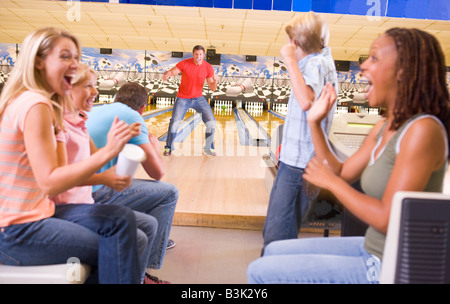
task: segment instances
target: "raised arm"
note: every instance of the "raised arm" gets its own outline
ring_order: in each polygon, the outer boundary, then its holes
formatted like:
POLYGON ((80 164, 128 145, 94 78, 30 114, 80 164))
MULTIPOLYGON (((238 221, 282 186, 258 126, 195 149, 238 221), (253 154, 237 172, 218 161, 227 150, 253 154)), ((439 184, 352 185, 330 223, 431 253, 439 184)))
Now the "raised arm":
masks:
POLYGON ((384 121, 375 126, 368 135, 365 141, 358 151, 357 151, 343 163, 336 156, 329 145, 326 135, 321 127, 321 122, 328 114, 337 98, 335 88, 329 83, 327 83, 322 91, 318 100, 314 102, 308 114, 307 120, 309 125, 314 146, 316 159, 322 162, 326 160, 328 167, 336 174, 342 178, 347 182, 351 184, 357 181, 369 160, 371 152, 376 143, 376 137, 384 121))
POLYGON ((335 156, 328 145, 326 136, 321 127, 322 120, 326 117, 336 101, 337 97, 333 86, 328 82, 323 89, 319 98, 312 106, 309 111, 307 118, 308 124, 310 128, 312 139, 314 146, 316 158, 320 161, 327 160, 328 164, 333 170, 335 173, 339 174, 341 170, 342 164, 335 156))
POLYGON ((320 187, 328 190, 333 193, 340 202, 353 214, 382 233, 386 233, 388 224, 391 204, 394 194, 399 191, 424 191, 429 181, 431 174, 443 166, 446 159, 446 137, 441 126, 431 118, 425 118, 414 123, 405 133, 401 141, 392 171, 381 199, 369 196, 354 189, 341 178, 333 173, 324 162, 314 159, 309 163, 305 171, 304 178, 320 187))
POLYGON ((306 85, 305 81, 299 68, 295 54, 297 48, 295 44, 290 41, 281 48, 280 53, 283 58, 288 71, 292 88, 296 99, 303 111, 309 110, 311 106, 315 99, 315 95, 314 91, 310 86, 306 85))
POLYGON ((174 76, 178 75, 180 72, 180 71, 175 65, 174 67, 167 71, 163 74, 162 79, 163 81, 167 81, 168 78, 174 76))

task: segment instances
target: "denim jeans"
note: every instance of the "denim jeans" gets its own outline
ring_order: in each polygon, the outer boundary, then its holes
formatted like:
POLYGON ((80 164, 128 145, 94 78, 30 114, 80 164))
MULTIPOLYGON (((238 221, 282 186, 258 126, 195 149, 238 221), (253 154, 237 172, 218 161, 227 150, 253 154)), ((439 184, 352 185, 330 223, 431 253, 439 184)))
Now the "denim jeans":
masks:
POLYGON ((205 98, 202 95, 201 97, 189 99, 185 99, 177 97, 173 109, 172 118, 170 119, 167 138, 165 148, 170 148, 173 152, 174 148, 174 140, 181 122, 189 108, 192 108, 198 112, 201 116, 204 123, 206 127, 205 132, 205 142, 204 149, 214 149, 215 118, 211 108, 209 104, 205 98))
POLYGON ((55 213, 52 217, 37 221, 23 224, 17 224, 0 228, 0 263, 7 265, 43 265, 67 263, 68 259, 72 257, 78 258, 80 262, 97 267, 99 283, 130 283, 137 284, 141 282, 136 240, 136 227, 135 216, 130 209, 119 206, 104 206, 92 204, 67 204, 55 206, 55 213))
POLYGON ((148 268, 157 269, 161 268, 165 253, 172 223, 175 209, 178 198, 178 189, 173 185, 166 182, 151 180, 133 179, 131 185, 120 193, 106 186, 103 186, 92 194, 96 204, 111 204, 125 206, 130 208, 135 211, 150 215, 156 219, 158 223, 158 227, 147 265, 148 268))
POLYGON ((379 283, 379 277, 381 266, 380 260, 366 251, 364 247, 364 237, 324 237, 322 238, 309 238, 278 241, 270 243, 265 250, 264 256, 252 262, 247 269, 248 283, 286 284, 317 283, 358 284, 379 283))
POLYGON ((278 171, 270 195, 268 209, 263 229, 264 248, 272 241, 297 238, 301 224, 302 217, 308 206, 309 200, 302 190, 304 169, 291 166, 284 163, 280 162, 278 171))
POLYGON ((155 237, 157 232, 158 224, 157 220, 152 216, 141 212, 133 211, 135 215, 136 220, 137 232, 137 242, 138 254, 140 258, 141 276, 141 281, 143 281, 145 277, 145 274, 151 251, 155 237))

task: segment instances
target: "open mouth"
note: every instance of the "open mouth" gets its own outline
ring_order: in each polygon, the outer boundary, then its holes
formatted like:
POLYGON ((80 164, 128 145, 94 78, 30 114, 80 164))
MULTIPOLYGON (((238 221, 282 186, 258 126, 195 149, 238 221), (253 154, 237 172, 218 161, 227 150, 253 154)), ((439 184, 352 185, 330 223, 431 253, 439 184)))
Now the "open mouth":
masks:
POLYGON ((95 97, 93 98, 89 98, 87 99, 83 108, 88 111, 92 108, 95 101, 95 97))
POLYGON ((373 85, 371 81, 368 80, 369 87, 367 88, 365 96, 367 100, 369 97, 369 96, 371 93, 373 89, 373 85))
POLYGON ((369 85, 367 89, 365 89, 365 98, 368 99, 368 97, 371 93, 371 92, 373 89, 373 85, 370 79, 369 80, 366 76, 362 75, 361 81, 365 82, 369 85))
POLYGON ((65 82, 70 86, 72 85, 72 82, 73 76, 69 75, 65 75, 64 78, 65 82))
POLYGON ((88 99, 86 102, 86 103, 88 106, 92 106, 95 100, 96 99, 88 99))

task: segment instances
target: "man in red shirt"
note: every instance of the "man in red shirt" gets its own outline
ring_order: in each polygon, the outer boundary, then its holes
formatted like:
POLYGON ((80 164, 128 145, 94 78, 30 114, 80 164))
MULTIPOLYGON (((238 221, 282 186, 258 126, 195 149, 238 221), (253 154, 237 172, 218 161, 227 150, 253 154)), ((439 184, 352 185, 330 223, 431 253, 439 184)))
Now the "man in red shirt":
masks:
POLYGON ((177 75, 181 72, 181 81, 174 106, 171 120, 170 120, 167 139, 164 154, 166 156, 170 155, 174 147, 173 142, 177 132, 179 125, 189 108, 192 108, 201 114, 202 120, 206 125, 204 153, 207 155, 215 156, 214 145, 215 117, 209 104, 202 94, 205 78, 211 91, 215 91, 217 87, 217 78, 212 67, 208 62, 204 61, 205 55, 205 51, 202 46, 198 45, 193 48, 193 58, 189 58, 181 61, 174 67, 163 74, 162 79, 165 82, 169 77, 177 75))

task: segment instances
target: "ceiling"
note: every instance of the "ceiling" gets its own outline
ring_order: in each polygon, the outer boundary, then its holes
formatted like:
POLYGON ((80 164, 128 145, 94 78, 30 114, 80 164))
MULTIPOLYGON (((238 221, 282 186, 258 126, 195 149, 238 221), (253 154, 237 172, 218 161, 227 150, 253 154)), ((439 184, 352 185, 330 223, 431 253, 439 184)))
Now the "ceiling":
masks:
MULTIPOLYGON (((80 38, 83 47, 161 51, 176 51, 191 52, 194 45, 200 44, 208 48, 214 47, 219 54, 228 54, 270 56, 279 57, 279 49, 286 41, 284 26, 294 15, 299 14, 295 12, 234 9, 221 9, 197 7, 183 7, 91 2, 35 0, 0 0, 0 43, 21 43, 27 34, 38 27, 52 26, 65 28, 76 34, 80 38)), ((357 61, 361 55, 367 54, 371 42, 388 28, 397 26, 419 28, 434 34, 440 41, 446 57, 447 66, 450 66, 450 21, 379 17, 376 21, 364 16, 333 14, 324 14, 330 28, 330 44, 334 60, 344 60, 357 61)))

